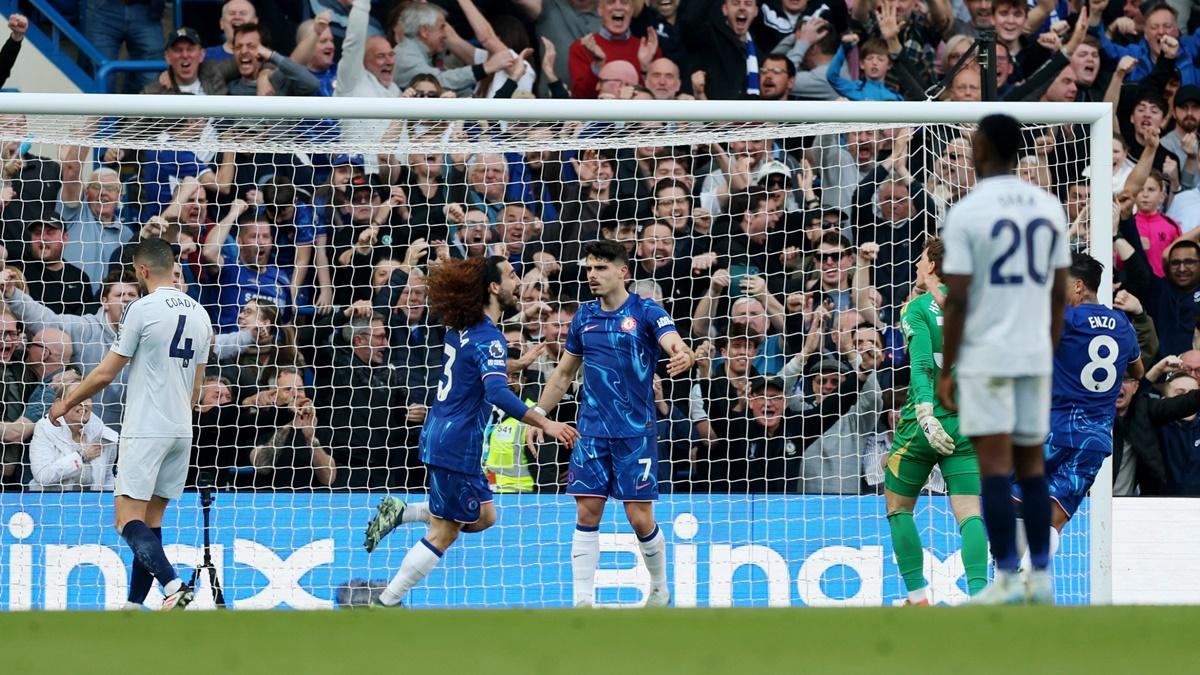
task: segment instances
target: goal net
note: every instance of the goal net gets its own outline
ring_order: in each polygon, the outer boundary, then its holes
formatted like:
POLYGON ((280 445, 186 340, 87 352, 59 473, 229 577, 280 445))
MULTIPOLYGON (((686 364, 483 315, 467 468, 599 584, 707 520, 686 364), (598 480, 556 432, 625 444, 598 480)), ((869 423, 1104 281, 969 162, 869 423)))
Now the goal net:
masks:
MULTIPOLYGON (((426 477, 416 446, 442 374, 442 329, 427 308, 426 272, 434 260, 498 254, 511 260, 521 280, 515 304, 503 317, 512 390, 532 403, 559 359, 573 315, 591 298, 582 258, 587 242, 615 238, 631 253, 629 289, 661 304, 701 361, 687 374, 655 377, 658 449, 656 515, 667 540, 668 577, 677 606, 866 606, 899 603, 905 594, 892 553, 883 497, 885 462, 910 381, 899 310, 919 292, 914 265, 946 212, 973 184, 969 124, 990 110, 972 105, 667 104, 486 101, 287 100, 3 95, 0 99, 4 263, 3 384, 0 608, 120 608, 125 602, 132 556, 113 528, 112 484, 124 403, 121 377, 56 429, 42 419, 56 394, 96 367, 112 343, 125 307, 138 296, 130 249, 140 239, 163 237, 178 251, 177 285, 208 310, 217 335, 206 372, 185 496, 168 509, 163 529, 166 552, 186 581, 204 556, 204 497, 212 495, 209 553, 229 607, 327 608, 359 604, 392 575, 425 526, 404 524, 369 555, 363 548, 363 530, 383 495, 423 502, 426 477)), ((497 411, 485 432, 484 469, 496 492, 497 525, 462 537, 405 603, 418 607, 551 607, 571 604, 570 542, 576 506, 564 492, 569 452, 553 443, 532 443, 521 424, 497 411)), ((1072 245, 1110 261, 1107 108, 1084 106, 1012 107, 1028 125, 1020 175, 1061 197, 1072 223, 1072 245)), ((957 527, 941 477, 934 472, 914 513, 926 552, 925 571, 935 602, 961 603, 966 588, 957 527)), ((650 582, 620 505, 609 505, 601 527, 596 603, 636 606, 650 582)), ((1107 588, 1089 509, 1103 508, 1108 495, 1090 501, 1066 529, 1054 564, 1059 602, 1089 603, 1107 588)), ((553 415, 574 422, 581 393, 573 388, 553 415)), ((199 577, 198 607, 213 607, 207 572, 199 577)))

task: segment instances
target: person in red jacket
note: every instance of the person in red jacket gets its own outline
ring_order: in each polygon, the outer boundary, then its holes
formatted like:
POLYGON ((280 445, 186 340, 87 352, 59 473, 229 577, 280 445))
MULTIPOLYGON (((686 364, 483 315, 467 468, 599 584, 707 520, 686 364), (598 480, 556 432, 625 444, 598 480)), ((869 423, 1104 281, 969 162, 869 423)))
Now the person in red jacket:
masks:
POLYGON ((634 3, 630 0, 600 0, 598 11, 601 18, 601 30, 587 35, 572 43, 569 49, 569 70, 572 83, 572 95, 576 98, 597 98, 599 71, 607 62, 621 60, 637 65, 640 74, 645 72, 651 61, 662 56, 658 43, 658 34, 653 30, 649 30, 646 37, 638 39, 631 36, 630 25, 634 17, 634 3))

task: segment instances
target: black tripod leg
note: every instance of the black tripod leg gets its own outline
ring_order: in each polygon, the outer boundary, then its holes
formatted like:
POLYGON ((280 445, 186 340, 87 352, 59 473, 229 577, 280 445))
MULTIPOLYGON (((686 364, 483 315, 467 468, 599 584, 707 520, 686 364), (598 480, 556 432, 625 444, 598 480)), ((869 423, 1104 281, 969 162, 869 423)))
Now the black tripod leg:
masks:
POLYGON ((219 608, 225 608, 226 605, 222 589, 215 566, 208 565, 209 578, 213 593, 215 605, 219 608))

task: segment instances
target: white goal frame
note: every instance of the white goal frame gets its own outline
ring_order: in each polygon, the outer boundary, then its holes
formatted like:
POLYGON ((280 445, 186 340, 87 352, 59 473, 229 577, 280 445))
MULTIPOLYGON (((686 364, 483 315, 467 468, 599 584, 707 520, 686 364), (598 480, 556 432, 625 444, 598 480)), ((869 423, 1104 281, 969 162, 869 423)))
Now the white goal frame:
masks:
MULTIPOLYGON (((240 117, 297 119, 317 117, 388 120, 415 119, 538 121, 574 121, 738 123, 937 124, 970 124, 989 114, 1002 112, 1030 124, 1085 124, 1090 128, 1090 253, 1100 261, 1112 261, 1112 174, 1110 162, 1113 130, 1112 107, 1109 103, 807 102, 562 100, 550 99, 385 99, 336 97, 315 99, 276 97, 104 95, 0 93, 0 114, 148 117, 240 117)), ((1090 603, 1109 604, 1112 598, 1112 516, 1111 461, 1105 461, 1090 495, 1090 603)), ((1107 264, 1099 295, 1101 303, 1112 304, 1112 266, 1107 264)))

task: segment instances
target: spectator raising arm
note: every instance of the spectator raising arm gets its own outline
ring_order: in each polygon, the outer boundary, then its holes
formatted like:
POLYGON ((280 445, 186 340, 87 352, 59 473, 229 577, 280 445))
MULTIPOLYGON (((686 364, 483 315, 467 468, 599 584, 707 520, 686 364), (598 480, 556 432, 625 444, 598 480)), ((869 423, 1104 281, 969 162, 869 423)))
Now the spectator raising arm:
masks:
POLYGON ((73 207, 78 206, 83 190, 82 174, 83 162, 91 150, 83 146, 75 146, 65 145, 59 147, 59 156, 62 184, 59 195, 59 200, 64 206, 73 207))
POLYGON ((1127 291, 1118 289, 1113 299, 1113 307, 1125 313, 1136 331, 1139 348, 1141 352, 1141 361, 1143 369, 1147 370, 1153 365, 1155 356, 1158 352, 1160 345, 1156 329, 1153 322, 1138 299, 1127 291))
POLYGON ((8 25, 10 32, 10 37, 0 49, 0 87, 4 86, 11 74, 12 70, 20 51, 24 36, 28 28, 28 21, 26 17, 20 14, 14 13, 9 16, 8 25))
POLYGON ((259 55, 262 60, 276 68, 272 71, 265 69, 259 74, 258 95, 307 96, 319 95, 320 84, 316 77, 306 67, 279 53, 262 46, 259 55))
POLYGON ((230 206, 225 216, 208 231, 201 246, 200 258, 202 265, 213 266, 213 274, 219 274, 220 269, 224 262, 221 251, 227 240, 233 226, 241 216, 245 212, 250 208, 248 203, 240 199, 235 199, 230 206))
POLYGON ((374 76, 366 70, 364 63, 370 18, 370 0, 353 0, 342 46, 342 56, 338 63, 338 86, 335 92, 340 95, 351 95, 368 78, 374 76))
POLYGON ((309 63, 319 39, 325 31, 330 29, 330 24, 332 20, 332 11, 327 9, 317 14, 313 19, 312 29, 305 32, 303 38, 297 43, 290 56, 291 60, 299 64, 305 64, 309 63))
POLYGON ((864 320, 882 330, 884 325, 880 318, 876 301, 877 292, 872 283, 871 274, 871 268, 878 256, 880 248, 878 244, 868 242, 860 246, 852 279, 854 308, 858 310, 864 320))

